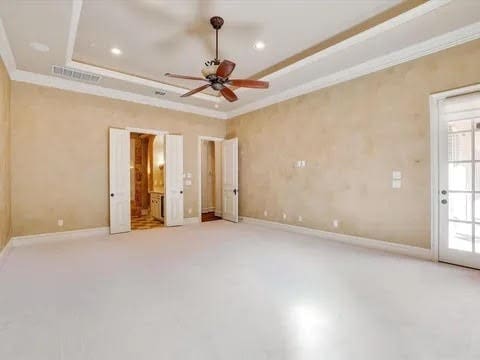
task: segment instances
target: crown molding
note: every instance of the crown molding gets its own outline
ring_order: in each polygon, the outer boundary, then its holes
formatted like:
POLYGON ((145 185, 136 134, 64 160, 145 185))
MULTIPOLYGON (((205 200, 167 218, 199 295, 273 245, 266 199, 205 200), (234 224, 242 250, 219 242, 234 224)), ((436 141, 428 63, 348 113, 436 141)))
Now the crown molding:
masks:
POLYGON ((57 77, 19 70, 15 70, 11 75, 11 79, 15 81, 28 83, 70 91, 132 102, 162 108, 195 114, 218 119, 226 119, 225 113, 192 105, 184 104, 167 100, 158 99, 151 97, 129 92, 117 90, 96 85, 72 81, 57 77))
MULTIPOLYGON (((101 75, 105 77, 111 78, 136 84, 150 87, 154 89, 163 89, 167 91, 179 94, 183 94, 189 90, 182 88, 156 81, 142 78, 134 75, 130 75, 100 67, 82 63, 71 60, 67 60, 66 66, 76 69, 85 71, 101 75)), ((198 99, 215 103, 220 103, 220 97, 219 97, 202 93, 198 93, 191 96, 198 99)))
POLYGON ((0 55, 3 60, 6 69, 11 79, 13 73, 16 69, 16 63, 15 59, 11 50, 10 44, 4 27, 0 17, 0 55))
POLYGON ((226 118, 229 119, 296 97, 340 83, 344 82, 406 62, 455 46, 480 38, 480 21, 473 24, 445 34, 435 37, 431 39, 411 46, 384 56, 379 57, 349 68, 287 90, 252 103, 247 104, 237 109, 227 112, 226 118))

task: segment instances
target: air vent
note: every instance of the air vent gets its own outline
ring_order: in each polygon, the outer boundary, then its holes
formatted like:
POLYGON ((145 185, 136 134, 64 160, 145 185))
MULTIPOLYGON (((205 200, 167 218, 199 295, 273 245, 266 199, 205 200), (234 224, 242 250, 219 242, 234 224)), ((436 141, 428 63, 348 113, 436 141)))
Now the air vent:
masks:
POLYGON ((99 75, 70 68, 56 65, 52 65, 52 73, 55 75, 70 79, 72 80, 93 83, 97 83, 101 80, 101 76, 99 75))

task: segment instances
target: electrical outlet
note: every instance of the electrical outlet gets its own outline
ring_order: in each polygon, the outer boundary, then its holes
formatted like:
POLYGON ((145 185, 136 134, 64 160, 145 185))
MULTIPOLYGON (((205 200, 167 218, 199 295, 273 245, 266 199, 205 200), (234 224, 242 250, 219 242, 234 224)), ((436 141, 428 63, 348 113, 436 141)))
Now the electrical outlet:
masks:
POLYGON ((57 220, 57 224, 59 227, 63 227, 64 223, 64 220, 63 219, 59 219, 57 220))
POLYGON ((300 214, 298 217, 298 221, 301 222, 303 222, 303 218, 300 214))
POLYGON ((334 218, 333 223, 334 228, 338 228, 339 224, 339 220, 335 219, 334 218))
POLYGON ((264 210, 264 216, 267 217, 268 215, 268 211, 266 210, 264 210))
POLYGON ((191 214, 192 212, 192 208, 189 208, 188 210, 188 214, 191 214))
POLYGON ((282 216, 284 221, 285 219, 286 221, 287 216, 286 212, 285 214, 284 212, 282 216))

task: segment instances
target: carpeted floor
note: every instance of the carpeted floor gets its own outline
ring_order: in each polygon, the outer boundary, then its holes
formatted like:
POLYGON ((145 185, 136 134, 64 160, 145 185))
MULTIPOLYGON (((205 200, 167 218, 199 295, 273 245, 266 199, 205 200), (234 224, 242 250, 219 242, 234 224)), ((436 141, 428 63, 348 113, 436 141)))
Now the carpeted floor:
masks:
POLYGON ((145 230, 116 235, 13 247, 4 257, 0 272, 0 359, 63 360, 133 359, 190 360, 339 360, 456 359, 480 359, 480 271, 414 259, 249 224, 234 224, 221 220, 179 227, 145 230))

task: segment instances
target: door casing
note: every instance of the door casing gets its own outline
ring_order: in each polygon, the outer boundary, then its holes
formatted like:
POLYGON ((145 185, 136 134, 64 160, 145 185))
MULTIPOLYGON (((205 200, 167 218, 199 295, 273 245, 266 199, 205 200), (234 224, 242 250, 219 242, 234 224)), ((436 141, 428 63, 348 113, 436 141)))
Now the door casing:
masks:
POLYGON ((440 141, 440 105, 441 101, 449 97, 462 95, 477 91, 480 91, 480 84, 476 84, 467 87, 459 88, 437 93, 430 95, 429 101, 430 109, 430 174, 431 202, 430 206, 431 226, 431 243, 432 261, 439 262, 439 242, 440 238, 439 234, 440 224, 439 212, 440 190, 439 184, 440 172, 440 163, 439 158, 440 150, 439 145, 440 141))

